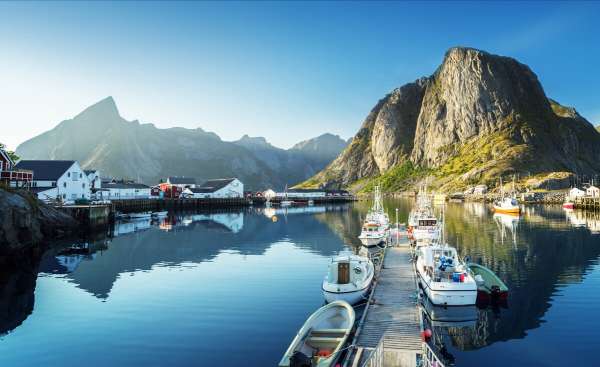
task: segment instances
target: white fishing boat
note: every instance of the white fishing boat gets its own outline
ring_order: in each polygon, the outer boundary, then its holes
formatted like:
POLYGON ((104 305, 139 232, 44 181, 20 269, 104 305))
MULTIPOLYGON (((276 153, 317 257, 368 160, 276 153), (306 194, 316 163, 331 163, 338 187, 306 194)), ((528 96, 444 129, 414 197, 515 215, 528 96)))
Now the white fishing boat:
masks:
POLYGON ((284 199, 280 201, 280 205, 284 206, 288 206, 293 204, 294 203, 293 201, 289 199, 289 197, 287 189, 287 183, 285 188, 284 195, 284 199))
POLYGON ((364 222, 361 233, 358 238, 364 246, 370 247, 371 246, 377 246, 385 242, 385 232, 379 224, 375 222, 364 222))
POLYGON ((500 196, 494 201, 493 205, 495 212, 500 213, 511 213, 516 214, 520 213, 521 209, 519 205, 515 194, 514 185, 514 179, 513 182, 513 190, 509 196, 505 196, 505 194, 502 185, 502 179, 500 179, 500 196))
POLYGON ((375 186, 374 201, 373 207, 369 211, 366 217, 366 221, 376 222, 382 227, 385 232, 389 227, 389 218, 388 214, 384 212, 382 201, 382 195, 381 191, 380 186, 375 186))
POLYGON ((345 345, 355 321, 355 316, 354 309, 347 302, 341 301, 335 301, 317 310, 306 322, 297 334, 295 338, 279 363, 279 367, 305 366, 318 367, 324 367, 335 366, 340 360, 345 345))
POLYGON ((150 212, 147 212, 143 213, 131 213, 129 214, 129 218, 133 219, 142 218, 148 218, 152 216, 152 213, 150 212))
POLYGON ((429 246, 420 248, 417 263, 417 270, 420 283, 431 303, 435 306, 460 306, 475 305, 477 297, 477 286, 472 275, 464 265, 460 261, 459 257, 455 248, 451 247, 439 247, 429 246))
POLYGON ((371 286, 374 275, 373 263, 368 258, 352 254, 348 252, 342 252, 335 258, 333 258, 329 266, 329 271, 322 284, 322 288, 325 298, 328 303, 341 300, 353 305, 361 301, 365 300, 371 286))
POLYGON ((153 211, 152 216, 157 217, 163 217, 168 215, 168 211, 162 211, 158 212, 154 212, 153 211))

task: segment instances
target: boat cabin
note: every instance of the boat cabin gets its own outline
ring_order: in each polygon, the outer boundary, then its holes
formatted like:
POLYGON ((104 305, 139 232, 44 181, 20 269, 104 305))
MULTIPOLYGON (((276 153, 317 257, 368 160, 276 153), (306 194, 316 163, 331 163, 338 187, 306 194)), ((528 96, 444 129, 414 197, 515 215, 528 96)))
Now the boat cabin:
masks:
POLYGON ((363 258, 352 256, 353 257, 346 256, 344 257, 340 257, 333 259, 330 268, 326 281, 329 283, 338 285, 354 283, 362 280, 364 275, 362 267, 369 273, 369 262, 365 262, 363 258))

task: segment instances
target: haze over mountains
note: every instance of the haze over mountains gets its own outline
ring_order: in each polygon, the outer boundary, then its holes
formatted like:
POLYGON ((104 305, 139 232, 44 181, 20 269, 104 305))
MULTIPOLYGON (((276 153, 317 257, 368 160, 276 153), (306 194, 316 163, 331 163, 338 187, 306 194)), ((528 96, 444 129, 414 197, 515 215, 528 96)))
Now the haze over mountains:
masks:
POLYGON ((70 120, 63 121, 51 130, 22 143, 14 152, 23 159, 34 159, 77 160, 84 169, 99 169, 103 175, 126 179, 137 179, 138 173, 142 182, 153 184, 170 176, 195 177, 198 183, 217 178, 237 177, 249 188, 256 190, 274 187, 292 186, 313 176, 339 155, 350 144, 338 136, 327 134, 296 144, 293 148, 286 150, 274 147, 263 138, 251 138, 246 135, 240 140, 233 142, 222 141, 216 134, 202 130, 180 128, 158 129, 152 124, 140 124, 137 120, 129 121, 122 118, 112 97, 108 97, 88 108, 70 120))
POLYGON ((566 171, 592 177, 600 172, 600 135, 596 128, 572 108, 563 106, 547 97, 537 77, 529 67, 513 59, 466 47, 452 47, 446 52, 442 65, 429 77, 420 79, 396 89, 379 101, 369 114, 348 148, 319 174, 299 186, 335 188, 355 185, 354 190, 358 190, 371 179, 380 178, 387 191, 407 190, 414 187, 418 176, 429 175, 436 176, 435 185, 450 189, 459 188, 469 183, 484 183, 491 185, 502 175, 516 173, 533 175, 551 172, 566 171))

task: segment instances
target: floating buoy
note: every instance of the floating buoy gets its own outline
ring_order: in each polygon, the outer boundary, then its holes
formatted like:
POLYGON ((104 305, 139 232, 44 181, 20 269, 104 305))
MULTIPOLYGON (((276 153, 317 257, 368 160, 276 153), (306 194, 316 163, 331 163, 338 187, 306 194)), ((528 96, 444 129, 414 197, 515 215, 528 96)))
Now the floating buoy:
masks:
POLYGON ((273 222, 277 222, 277 217, 275 216, 272 218, 273 222))
POLYGON ((430 329, 425 329, 422 333, 422 340, 425 341, 431 338, 432 333, 430 329))

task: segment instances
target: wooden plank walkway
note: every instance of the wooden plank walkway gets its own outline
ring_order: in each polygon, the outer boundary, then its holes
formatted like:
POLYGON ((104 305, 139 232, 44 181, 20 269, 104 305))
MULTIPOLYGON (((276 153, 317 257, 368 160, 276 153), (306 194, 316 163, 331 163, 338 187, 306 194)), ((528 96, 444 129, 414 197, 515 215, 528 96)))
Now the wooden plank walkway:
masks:
POLYGON ((411 297, 416 288, 414 271, 408 238, 405 233, 400 235, 400 241, 392 247, 388 247, 384 260, 384 267, 381 269, 373 298, 375 304, 370 306, 356 343, 356 352, 351 356, 349 365, 361 366, 381 340, 384 340, 384 366, 395 367, 412 367, 417 365, 417 357, 422 352, 420 321, 416 299, 411 297), (357 355, 359 360, 355 361, 357 355))

